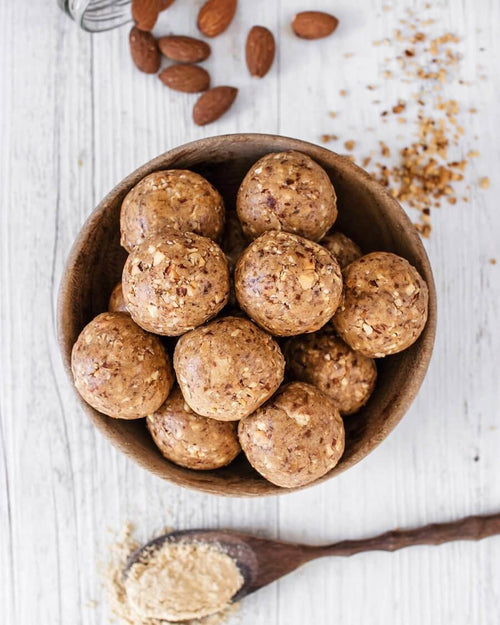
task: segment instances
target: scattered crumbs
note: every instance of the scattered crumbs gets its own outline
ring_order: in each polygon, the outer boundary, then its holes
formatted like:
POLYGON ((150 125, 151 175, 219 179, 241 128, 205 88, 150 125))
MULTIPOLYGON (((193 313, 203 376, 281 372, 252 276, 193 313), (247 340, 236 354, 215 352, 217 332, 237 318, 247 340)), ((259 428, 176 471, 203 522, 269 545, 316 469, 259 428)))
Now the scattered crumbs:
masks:
POLYGON ((338 136, 337 135, 329 134, 324 134, 321 136, 321 140, 323 143, 327 143, 331 141, 335 141, 338 140, 338 136))
POLYGON ((392 111, 394 114, 398 114, 405 110, 406 106, 406 104, 405 102, 400 100, 394 107, 393 105, 392 111))
POLYGON ((340 96, 342 97, 346 97, 347 93, 347 91, 342 89, 342 90, 339 91, 340 96))
MULTIPOLYGON (((454 32, 436 31, 441 26, 425 12, 432 9, 431 2, 418 10, 406 9, 403 18, 398 19, 399 27, 394 29, 391 36, 372 41, 373 46, 388 46, 380 74, 383 79, 396 79, 415 87, 409 104, 401 99, 379 111, 382 124, 397 123, 401 130, 390 147, 383 141, 379 142, 379 152, 356 156, 358 161, 398 200, 417 214, 416 227, 423 237, 428 237, 432 231, 431 210, 445 205, 453 206, 461 202, 469 202, 469 189, 464 188, 466 169, 471 159, 479 156, 479 152, 473 148, 463 157, 463 146, 466 130, 460 122, 466 112, 477 113, 475 106, 461 107, 459 98, 446 97, 447 86, 451 83, 465 88, 471 84, 460 76, 462 54, 459 47, 460 39, 454 32)), ((481 189, 489 189, 489 178, 481 177, 478 184, 481 189)), ((352 152, 356 146, 355 141, 345 141, 345 149, 352 152)), ((379 88, 370 83, 366 88, 372 90, 379 88)), ((485 77, 484 71, 479 71, 478 79, 485 77)), ((349 94, 344 90, 340 90, 342 98, 349 94)), ((380 100, 373 100, 372 105, 380 105, 380 100)), ((366 131, 374 130, 370 126, 366 131)))
POLYGON ((356 55, 354 54, 356 53, 351 52, 347 52, 344 54, 344 58, 350 58, 356 55))
POLYGON ((88 599, 85 606, 91 609, 95 609, 99 604, 99 603, 97 600, 93 599, 88 599))
POLYGON ((491 258, 490 257, 489 262, 491 265, 496 265, 497 262, 495 258, 491 258))
POLYGON ((338 114, 334 111, 330 111, 329 114, 329 115, 331 118, 335 118, 337 115, 338 114))
POLYGON ((385 12, 389 12, 390 11, 392 7, 389 5, 385 4, 382 6, 382 10, 385 12))
POLYGON ((82 159, 78 159, 78 161, 77 162, 79 167, 82 167, 83 165, 83 161, 82 159))
POLYGON ((386 157, 390 157, 390 150, 386 143, 382 141, 379 141, 379 143, 381 151, 382 156, 386 157))
POLYGON ((475 461, 473 462, 478 462, 480 458, 481 457, 477 454, 476 454, 473 459, 475 461))

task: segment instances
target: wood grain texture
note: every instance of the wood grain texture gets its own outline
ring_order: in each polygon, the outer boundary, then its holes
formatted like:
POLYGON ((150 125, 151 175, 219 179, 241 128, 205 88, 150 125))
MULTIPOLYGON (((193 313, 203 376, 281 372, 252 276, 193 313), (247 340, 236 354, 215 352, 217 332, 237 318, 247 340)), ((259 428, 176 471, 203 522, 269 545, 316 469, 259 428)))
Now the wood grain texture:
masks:
MULTIPOLYGON (((477 148, 482 154, 467 173, 472 182, 487 174, 493 183, 489 193, 472 188, 471 202, 433 212, 434 233, 426 245, 432 263, 439 299, 439 317, 436 347, 427 378, 410 412, 391 436, 369 458, 335 480, 286 497, 262 500, 224 499, 180 489, 151 476, 114 450, 84 417, 66 379, 56 344, 54 310, 64 260, 86 216, 115 184, 142 163, 176 145, 215 134, 246 131, 278 133, 316 142, 332 129, 327 111, 343 109, 338 119, 343 139, 357 139, 368 152, 381 138, 390 143, 396 136, 364 133, 365 126, 378 126, 379 113, 366 96, 366 85, 378 81, 380 98, 392 102, 407 95, 407 86, 397 81, 385 83, 377 78, 386 51, 370 42, 391 35, 406 7, 420 8, 420 2, 400 0, 397 11, 382 11, 383 0, 366 0, 361 7, 347 0, 317 0, 314 9, 332 11, 341 21, 332 38, 310 43, 293 38, 289 24, 295 12, 304 9, 303 0, 241 2, 228 32, 211 41, 213 52, 205 64, 215 85, 233 83, 241 92, 230 112, 210 127, 196 128, 191 122, 192 95, 171 93, 157 80, 136 71, 127 55, 128 28, 92 37, 78 30, 58 9, 56 2, 0 2, 0 135, 3 141, 0 156, 0 355, 0 622, 10 625, 109 624, 97 570, 113 534, 126 518, 137 521, 142 540, 163 528, 226 527, 286 540, 321 543, 373 535, 398 526, 410 527, 500 509, 500 373, 500 264, 490 265, 489 258, 500 260, 500 217, 495 176, 500 167, 500 78, 498 73, 500 8, 497 0, 439 0, 432 5, 440 27, 463 34, 464 69, 475 84, 469 91, 456 93, 465 106, 477 106, 480 114, 469 118, 462 149, 477 148), (266 26, 276 35, 277 58, 269 74, 260 81, 249 78, 244 67, 244 40, 253 24, 266 26), (344 88, 354 96, 348 103, 338 94, 344 88), (342 56, 356 52, 348 64, 342 56)), ((241 625, 366 624, 498 625, 500 618, 500 539, 491 538, 480 543, 462 543, 314 562, 247 599, 238 618, 241 625)), ((160 17, 155 33, 177 32, 197 37, 195 18, 200 2, 176 2, 160 17)))

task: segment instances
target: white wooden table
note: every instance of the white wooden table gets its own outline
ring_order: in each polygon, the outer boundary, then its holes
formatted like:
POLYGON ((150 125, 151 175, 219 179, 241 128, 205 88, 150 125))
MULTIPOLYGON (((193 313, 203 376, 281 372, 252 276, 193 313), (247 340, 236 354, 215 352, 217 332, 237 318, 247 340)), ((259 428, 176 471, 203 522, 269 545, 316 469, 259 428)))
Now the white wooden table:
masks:
MULTIPOLYGON (((0 622, 6 625, 101 625, 110 621, 96 569, 115 531, 127 520, 135 520, 144 539, 162 526, 237 528, 284 539, 319 542, 371 535, 397 526, 409 526, 500 510, 500 220, 498 174, 500 170, 500 6, 498 0, 436 0, 433 10, 442 27, 463 35, 464 66, 469 75, 486 74, 467 94, 480 113, 470 118, 462 152, 475 147, 482 153, 467 172, 473 184, 470 203, 435 211, 433 237, 425 242, 434 269, 439 299, 439 323, 435 352, 428 376, 411 410, 391 437, 362 463, 336 479, 303 492, 262 500, 224 499, 183 490, 151 476, 113 449, 83 416, 64 374, 55 338, 55 301, 65 258, 82 222, 105 193, 138 165, 169 148, 202 136, 243 131, 273 132, 318 142, 322 133, 340 131, 341 138, 369 142, 363 127, 377 124, 378 114, 366 96, 342 103, 338 90, 362 91, 367 83, 379 84, 379 97, 391 104, 404 94, 404 86, 379 80, 381 53, 370 42, 391 34, 405 5, 418 9, 422 3, 399 0, 397 11, 382 11, 383 0, 316 0, 313 7, 331 9, 342 22, 332 39, 309 43, 293 38, 287 26, 295 11, 308 5, 302 0, 241 0, 237 19, 226 34, 213 42, 214 55, 207 64, 215 84, 235 84, 242 91, 232 111, 219 122, 200 130, 190 122, 193 97, 169 92, 159 81, 136 72, 127 55, 128 28, 91 37, 60 13, 54 0, 31 2, 1 0, 0 5, 0 229, 1 243, 0 284, 0 622), (277 35, 279 55, 271 74, 258 84, 243 69, 243 38, 254 23, 268 25, 277 35), (475 180, 489 174, 492 184, 489 192, 478 190, 475 180), (334 124, 327 111, 344 110, 334 124), (349 63, 343 56, 345 52, 357 52, 349 63)), ((240 625, 369 624, 497 625, 500 621, 500 537, 477 544, 462 543, 433 548, 415 548, 394 554, 371 553, 346 560, 318 561, 246 600, 238 617, 240 625)), ((179 33, 194 34, 195 0, 179 0, 161 21, 179 33)), ((381 132, 375 139, 392 140, 381 132)))

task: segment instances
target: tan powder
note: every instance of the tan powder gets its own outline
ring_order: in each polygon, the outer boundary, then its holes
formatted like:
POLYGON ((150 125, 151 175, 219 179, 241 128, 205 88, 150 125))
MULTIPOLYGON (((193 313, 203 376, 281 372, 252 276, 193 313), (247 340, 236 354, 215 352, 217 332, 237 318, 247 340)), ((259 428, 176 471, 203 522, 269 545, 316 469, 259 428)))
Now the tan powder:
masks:
POLYGON ((133 564, 126 577, 125 584, 128 600, 138 614, 146 618, 155 618, 176 621, 204 617, 220 611, 229 604, 232 598, 241 587, 244 580, 234 560, 214 545, 203 543, 167 543, 153 551, 146 561, 133 564))
MULTIPOLYGON (((137 588, 131 588, 133 584, 129 574, 126 581, 123 571, 130 556, 140 545, 133 537, 133 527, 132 523, 127 523, 124 527, 116 541, 111 547, 109 562, 103 572, 103 577, 110 609, 120 622, 127 625, 170 625, 173 621, 165 617, 159 617, 144 616, 131 599, 130 593, 137 593, 137 588)), ((223 625, 227 620, 238 608, 238 604, 229 603, 230 599, 242 584, 243 580, 239 572, 231 558, 212 547, 214 551, 230 560, 233 566, 231 570, 234 586, 234 568, 240 577, 236 590, 232 592, 227 602, 220 602, 221 610, 215 614, 200 618, 193 618, 183 621, 184 625, 223 625)), ((193 572, 190 583, 199 578, 199 572, 193 572)), ((156 579, 154 584, 158 587, 159 583, 156 579)), ((229 582, 225 578, 224 587, 229 582)), ((203 569, 208 569, 204 564, 203 569)), ((194 560, 190 560, 192 566, 194 560)), ((163 588, 158 591, 164 592, 163 588)), ((136 565, 130 570, 132 572, 136 565)), ((226 590, 226 594, 231 591, 226 590)))

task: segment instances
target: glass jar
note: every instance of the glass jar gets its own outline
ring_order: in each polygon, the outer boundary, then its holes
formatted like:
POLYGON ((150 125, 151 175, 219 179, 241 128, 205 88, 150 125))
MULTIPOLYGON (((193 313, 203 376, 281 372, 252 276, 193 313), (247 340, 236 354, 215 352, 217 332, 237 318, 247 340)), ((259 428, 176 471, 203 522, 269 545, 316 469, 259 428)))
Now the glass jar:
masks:
POLYGON ((59 7, 64 11, 85 30, 92 32, 97 32, 109 30, 120 26, 131 21, 131 10, 130 8, 131 0, 58 0, 59 7))

